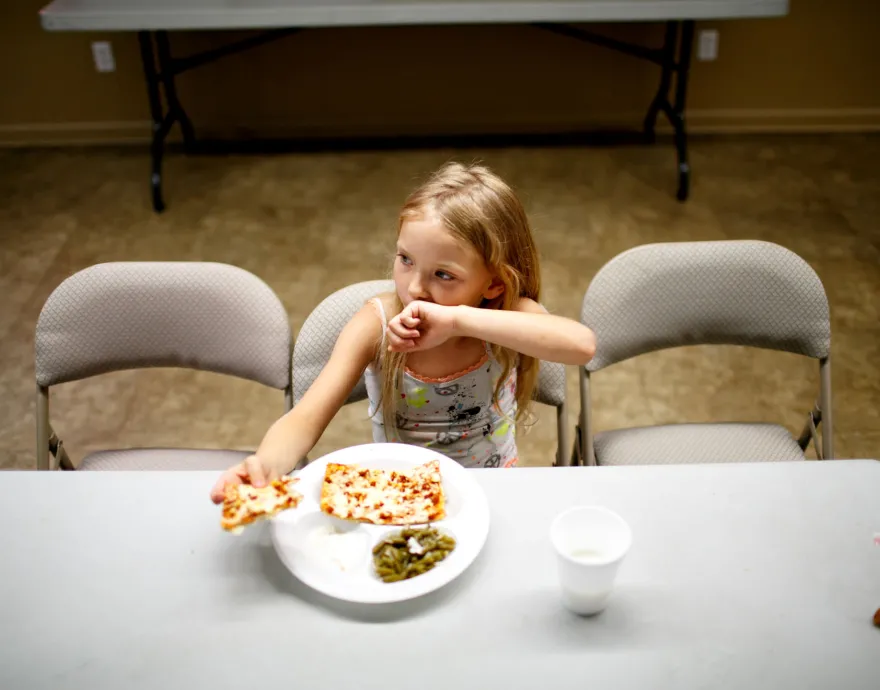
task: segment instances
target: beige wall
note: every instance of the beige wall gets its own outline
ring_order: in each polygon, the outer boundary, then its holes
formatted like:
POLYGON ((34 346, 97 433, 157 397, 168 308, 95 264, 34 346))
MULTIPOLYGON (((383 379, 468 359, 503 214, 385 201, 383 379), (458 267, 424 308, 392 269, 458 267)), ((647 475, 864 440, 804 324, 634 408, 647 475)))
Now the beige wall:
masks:
MULTIPOLYGON (((567 130, 598 125, 638 125, 657 82, 658 68, 641 61, 524 26, 312 30, 199 69, 179 79, 180 96, 201 133, 224 136, 419 134, 567 130)), ((692 132, 880 130, 880 54, 875 45, 880 19, 880 2, 873 0, 791 0, 791 14, 784 18, 697 24, 720 29, 720 59, 713 63, 694 62, 688 111, 692 132)), ((148 135, 148 112, 136 37, 132 34, 48 33, 41 29, 37 12, 47 0, 3 0, 0 19, 0 144, 144 140, 148 135), (110 39, 116 55, 117 72, 98 75, 92 66, 89 42, 110 39)), ((639 42, 659 44, 662 26, 636 24, 595 27, 606 33, 639 42)), ((235 34, 173 34, 171 47, 179 54, 221 43, 235 34)))

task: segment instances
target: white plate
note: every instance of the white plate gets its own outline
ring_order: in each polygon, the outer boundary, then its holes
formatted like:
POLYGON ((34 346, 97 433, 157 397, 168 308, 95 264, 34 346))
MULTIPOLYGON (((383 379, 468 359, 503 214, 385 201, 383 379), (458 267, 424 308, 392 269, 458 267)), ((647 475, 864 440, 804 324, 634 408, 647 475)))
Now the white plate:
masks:
POLYGON ((384 443, 360 445, 336 451, 313 462, 296 474, 300 480, 296 487, 304 496, 297 509, 285 511, 271 521, 272 540, 281 560, 298 579, 326 595, 349 602, 368 603, 383 603, 407 600, 426 594, 443 586, 462 573, 474 560, 482 549, 488 534, 489 516, 488 502, 482 489, 469 472, 456 462, 432 450, 401 444, 384 443), (388 534, 400 530, 402 526, 380 526, 344 521, 325 514, 320 509, 320 493, 327 463, 356 464, 365 468, 408 469, 432 460, 439 460, 445 498, 446 518, 433 524, 438 530, 453 535, 457 546, 445 559, 428 572, 400 582, 384 583, 373 573, 372 548, 388 534), (321 547, 317 540, 332 529, 344 532, 330 535, 321 547), (339 552, 331 552, 325 546, 332 541, 341 548, 339 552))

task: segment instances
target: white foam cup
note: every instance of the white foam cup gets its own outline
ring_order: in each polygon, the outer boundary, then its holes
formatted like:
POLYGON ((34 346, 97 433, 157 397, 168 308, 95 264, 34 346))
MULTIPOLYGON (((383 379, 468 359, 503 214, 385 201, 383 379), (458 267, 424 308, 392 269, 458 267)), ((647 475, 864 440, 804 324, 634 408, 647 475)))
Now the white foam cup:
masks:
POLYGON ((572 507, 558 515, 551 525, 550 538, 557 555, 559 579, 563 604, 574 613, 585 615, 595 614, 605 609, 613 589, 619 565, 629 551, 632 541, 632 533, 630 527, 617 513, 599 506, 572 507))

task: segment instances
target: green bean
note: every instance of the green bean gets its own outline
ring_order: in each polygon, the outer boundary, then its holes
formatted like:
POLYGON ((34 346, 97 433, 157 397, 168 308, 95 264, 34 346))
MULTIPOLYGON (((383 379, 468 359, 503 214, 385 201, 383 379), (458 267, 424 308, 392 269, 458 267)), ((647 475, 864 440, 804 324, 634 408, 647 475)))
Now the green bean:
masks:
POLYGON ((447 557, 455 549, 456 541, 450 536, 439 532, 430 526, 419 528, 408 526, 393 534, 388 536, 372 548, 375 573, 385 583, 397 582, 426 573, 447 557), (412 553, 409 548, 410 540, 416 540, 422 553, 412 553))

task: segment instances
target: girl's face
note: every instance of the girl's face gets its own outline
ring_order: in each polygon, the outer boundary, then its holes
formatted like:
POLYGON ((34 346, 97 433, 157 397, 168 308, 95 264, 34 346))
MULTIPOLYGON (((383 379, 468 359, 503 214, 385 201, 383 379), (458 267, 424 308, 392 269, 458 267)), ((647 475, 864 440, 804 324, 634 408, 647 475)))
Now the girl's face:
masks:
POLYGON ((477 307, 485 299, 495 299, 504 292, 503 283, 491 273, 479 253, 472 247, 455 238, 431 213, 418 217, 404 220, 398 238, 393 274, 398 296, 404 305, 416 300, 431 302, 447 306, 467 305, 477 307))

